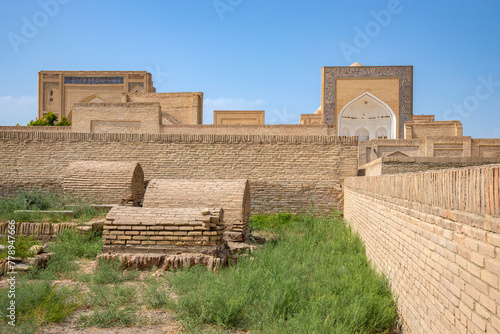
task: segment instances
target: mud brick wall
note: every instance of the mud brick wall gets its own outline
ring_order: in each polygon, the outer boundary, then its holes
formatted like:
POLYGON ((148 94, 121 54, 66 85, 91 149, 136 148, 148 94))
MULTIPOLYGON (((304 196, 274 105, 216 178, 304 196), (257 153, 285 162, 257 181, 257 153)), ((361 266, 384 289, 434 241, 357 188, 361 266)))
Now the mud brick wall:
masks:
POLYGON ((148 250, 148 252, 170 252, 181 251, 186 252, 201 251, 222 245, 224 227, 222 223, 223 209, 173 208, 151 208, 118 206, 112 208, 106 218, 103 234, 103 251, 132 252, 148 250))
POLYGON ((159 103, 74 103, 72 109, 72 120, 71 130, 75 132, 82 132, 127 133, 160 133, 160 107, 159 103))
POLYGON ((80 198, 89 198, 98 202, 102 202, 108 204, 119 204, 126 203, 139 204, 143 198, 144 190, 144 174, 141 166, 136 162, 112 161, 76 161, 69 164, 65 172, 63 183, 63 188, 65 192, 70 193, 80 198))
POLYGON ((336 135, 336 127, 331 125, 314 125, 294 124, 252 125, 193 125, 177 124, 175 125, 162 125, 160 129, 160 133, 177 134, 188 134, 192 135, 197 134, 234 135, 242 134, 251 135, 315 135, 336 135))
POLYGON ((194 180, 172 179, 153 179, 148 185, 144 198, 143 207, 167 208, 190 207, 224 207, 224 224, 227 230, 241 232, 248 228, 248 220, 251 214, 250 201, 250 192, 248 180, 194 180))
POLYGON ((437 170, 455 168, 459 168, 477 166, 500 163, 500 157, 383 157, 361 166, 358 168, 366 170, 364 176, 376 176, 390 174, 397 174, 413 172, 419 172, 431 170, 437 170))
POLYGON ((392 289, 398 297, 398 305, 411 333, 500 333, 500 200, 499 185, 500 165, 490 165, 481 167, 473 167, 397 175, 349 178, 345 182, 345 197, 344 210, 345 218, 364 240, 367 253, 374 265, 390 279, 392 289))
POLYGON ((331 136, 276 136, 133 134, 83 133, 59 133, 16 131, 0 131, 0 197, 9 195, 24 188, 39 187, 47 189, 61 189, 64 172, 71 162, 84 160, 93 161, 132 161, 140 163, 144 171, 146 181, 157 178, 192 179, 249 179, 253 213, 283 210, 297 212, 307 209, 311 203, 329 210, 332 206, 342 209, 342 185, 345 177, 357 175, 357 139, 331 136))

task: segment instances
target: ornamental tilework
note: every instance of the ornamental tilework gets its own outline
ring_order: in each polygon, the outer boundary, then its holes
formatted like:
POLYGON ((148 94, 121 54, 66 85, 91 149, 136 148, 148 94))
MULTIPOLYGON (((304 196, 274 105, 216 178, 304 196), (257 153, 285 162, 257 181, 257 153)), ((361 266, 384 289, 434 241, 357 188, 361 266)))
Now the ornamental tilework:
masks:
POLYGON ((68 76, 64 78, 64 83, 67 84, 123 84, 124 82, 124 78, 123 76, 115 77, 80 77, 68 76))
POLYGON ((399 137, 403 139, 404 133, 404 123, 412 119, 413 109, 413 66, 372 66, 354 67, 350 66, 348 67, 325 67, 324 78, 324 103, 323 108, 325 124, 336 124, 336 114, 335 110, 336 96, 336 80, 343 78, 398 78, 400 81, 399 108, 399 137))

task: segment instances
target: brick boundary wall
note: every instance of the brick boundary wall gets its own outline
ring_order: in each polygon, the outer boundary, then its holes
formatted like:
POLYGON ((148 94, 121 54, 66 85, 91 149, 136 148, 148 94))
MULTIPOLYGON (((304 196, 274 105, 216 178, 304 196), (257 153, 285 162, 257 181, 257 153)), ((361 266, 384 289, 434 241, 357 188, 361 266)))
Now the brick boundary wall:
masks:
POLYGON ((376 176, 390 174, 413 173, 431 170, 436 170, 477 166, 500 163, 500 157, 381 157, 366 164, 359 167, 360 171, 364 170, 365 171, 363 176, 376 176))
POLYGON ((200 135, 142 134, 75 133, 15 131, 0 131, 0 192, 0 197, 12 195, 20 190, 35 187, 46 189, 61 189, 64 171, 71 162, 85 160, 110 161, 135 161, 141 164, 147 181, 156 178, 187 179, 249 179, 253 213, 274 212, 282 210, 297 212, 308 209, 311 202, 325 210, 334 207, 342 209, 342 186, 344 178, 357 175, 358 138, 350 137, 323 136, 253 135, 200 135))
POLYGON ((397 295, 399 310, 407 325, 409 333, 500 333, 500 204, 499 183, 500 165, 480 166, 409 174, 351 178, 345 179, 344 194, 345 198, 344 209, 345 218, 365 242, 367 254, 377 269, 389 278, 393 292, 397 295))

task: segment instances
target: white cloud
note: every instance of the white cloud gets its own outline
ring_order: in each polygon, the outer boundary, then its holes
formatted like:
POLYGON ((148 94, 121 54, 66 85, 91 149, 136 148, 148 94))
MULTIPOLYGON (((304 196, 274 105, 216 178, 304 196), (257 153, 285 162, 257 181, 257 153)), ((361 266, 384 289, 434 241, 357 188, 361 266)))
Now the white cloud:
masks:
POLYGON ((266 102, 265 100, 256 100, 252 101, 240 98, 222 98, 204 98, 204 104, 203 108, 204 112, 203 119, 204 124, 211 124, 213 121, 213 110, 251 110, 262 109, 266 102))
POLYGON ((31 120, 36 119, 37 115, 37 97, 29 96, 22 96, 18 97, 8 96, 0 96, 0 125, 15 125, 19 123, 21 125, 25 125, 31 120))

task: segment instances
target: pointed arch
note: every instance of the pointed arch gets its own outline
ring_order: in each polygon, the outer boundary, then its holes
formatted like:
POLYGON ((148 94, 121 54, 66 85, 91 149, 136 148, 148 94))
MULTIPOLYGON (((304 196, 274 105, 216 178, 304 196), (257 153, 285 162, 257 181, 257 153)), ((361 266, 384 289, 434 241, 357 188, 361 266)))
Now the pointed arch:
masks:
POLYGON ((133 93, 137 93, 145 91, 143 90, 145 89, 138 84, 137 84, 133 86, 129 89, 129 92, 133 93))
POLYGON ((369 140, 369 131, 366 129, 362 127, 358 129, 357 129, 354 135, 358 137, 360 141, 364 141, 369 140))
POLYGON ((388 137, 388 132, 386 128, 384 127, 379 127, 376 132, 376 139, 387 139, 388 137))
POLYGON ((340 134, 340 129, 342 129, 342 118, 345 112, 349 110, 354 104, 364 98, 368 98, 374 101, 377 105, 381 107, 389 114, 390 120, 390 132, 387 137, 391 139, 396 138, 397 134, 397 121, 396 116, 394 112, 390 106, 382 100, 370 92, 366 91, 346 104, 340 112, 337 119, 337 127, 339 130, 339 136, 340 134))
POLYGON ((52 84, 48 84, 44 89, 44 95, 43 99, 44 105, 44 110, 51 111, 57 111, 58 109, 60 99, 59 94, 59 89, 56 85, 52 84))

